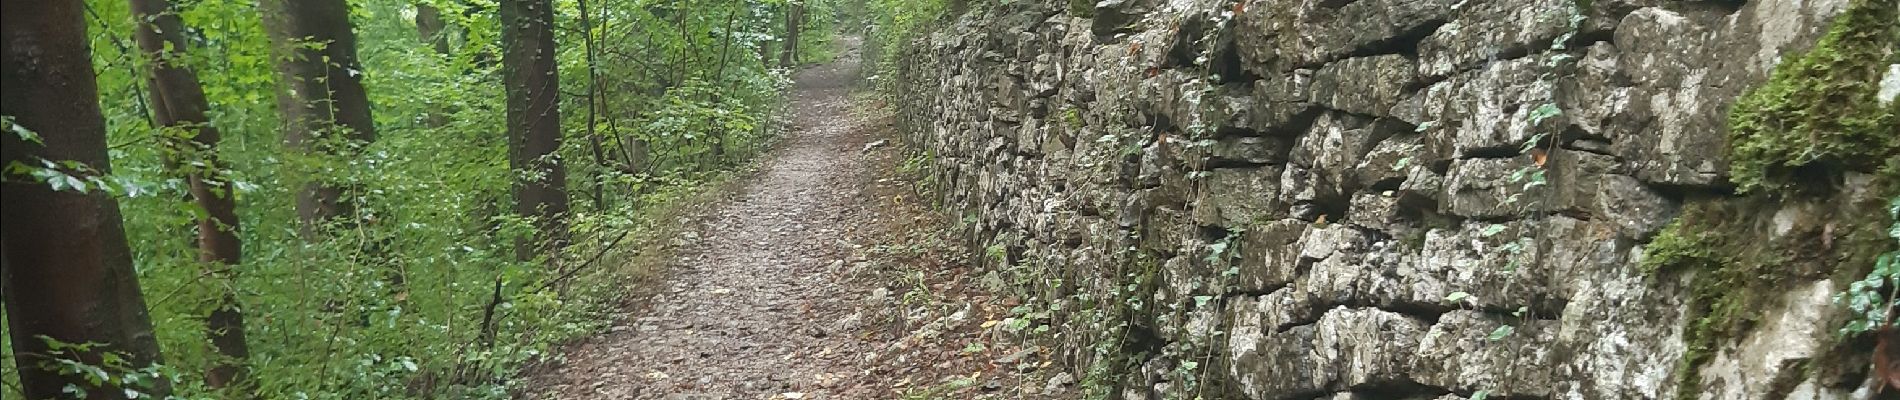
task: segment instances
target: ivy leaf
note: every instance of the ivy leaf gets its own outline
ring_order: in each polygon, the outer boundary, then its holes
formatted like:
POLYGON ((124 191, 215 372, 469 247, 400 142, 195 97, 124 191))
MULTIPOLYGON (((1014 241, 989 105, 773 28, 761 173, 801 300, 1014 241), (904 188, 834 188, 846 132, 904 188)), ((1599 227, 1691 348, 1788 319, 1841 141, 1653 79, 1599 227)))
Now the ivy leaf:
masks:
POLYGON ((1500 233, 1505 230, 1505 226, 1501 224, 1492 224, 1483 229, 1480 233, 1483 237, 1489 237, 1494 236, 1500 233))
POLYGON ((1562 110, 1553 103, 1545 103, 1530 112, 1528 117, 1532 125, 1535 125, 1547 119, 1562 115, 1562 110))
POLYGON ((1446 296, 1443 300, 1447 303, 1456 303, 1466 299, 1470 297, 1470 294, 1468 292, 1460 291, 1456 291, 1446 296))
POLYGON ((1492 341, 1498 341, 1514 333, 1515 328, 1511 325, 1502 325, 1487 335, 1487 340, 1492 341))
POLYGON ((44 145, 42 138, 35 132, 17 123, 14 117, 10 116, 0 116, 0 123, 2 123, 12 132, 24 140, 36 144, 44 145))

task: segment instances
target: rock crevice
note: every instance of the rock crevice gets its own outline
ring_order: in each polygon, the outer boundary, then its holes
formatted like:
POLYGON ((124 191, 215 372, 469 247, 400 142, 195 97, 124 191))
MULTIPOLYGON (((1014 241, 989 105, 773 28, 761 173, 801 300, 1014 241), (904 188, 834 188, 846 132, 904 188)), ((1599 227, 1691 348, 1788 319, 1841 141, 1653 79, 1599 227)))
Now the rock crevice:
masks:
MULTIPOLYGON (((895 93, 901 128, 921 155, 942 202, 966 217, 974 247, 1002 249, 999 264, 1030 266, 1056 278, 1035 302, 1110 319, 1070 323, 1074 330, 1139 330, 1138 334, 1065 337, 1143 336, 1122 358, 1090 353, 1093 343, 1067 343, 1082 370, 1110 371, 1119 398, 1354 399, 1395 398, 1642 399, 1868 398, 1865 368, 1809 368, 1814 362, 1866 362, 1831 334, 1845 315, 1822 294, 1845 287, 1840 274, 1801 274, 1752 287, 1792 292, 1752 312, 1762 324, 1708 344, 1684 339, 1710 306, 1694 272, 1660 272, 1643 265, 1646 250, 1692 203, 1732 195, 1727 113, 1744 92, 1767 82, 1777 62, 1812 47, 1854 0, 1711 2, 1628 0, 1119 0, 1074 8, 1071 1, 1021 0, 973 8, 899 51, 895 93)), ((1864 204, 1889 188, 1867 190, 1870 171, 1846 171, 1833 204, 1864 204)), ((1756 211, 1785 214, 1812 202, 1787 202, 1756 211)))

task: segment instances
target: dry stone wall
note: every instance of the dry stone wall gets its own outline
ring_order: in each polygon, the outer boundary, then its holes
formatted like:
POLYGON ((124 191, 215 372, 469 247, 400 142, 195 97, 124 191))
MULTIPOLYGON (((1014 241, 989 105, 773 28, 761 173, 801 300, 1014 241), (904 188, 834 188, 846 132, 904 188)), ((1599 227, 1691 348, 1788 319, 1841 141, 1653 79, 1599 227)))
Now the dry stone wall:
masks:
MULTIPOLYGON (((901 124, 928 164, 945 205, 964 214, 976 243, 1004 279, 1033 275, 1031 297, 1079 373, 1103 377, 1115 398, 1352 399, 1450 399, 1479 395, 1516 399, 1870 399, 1868 343, 1835 334, 1845 316, 1830 300, 1862 266, 1828 266, 1731 287, 1745 296, 1709 295, 1711 272, 1646 269, 1645 250, 1688 206, 1735 196, 1726 135, 1730 106, 1748 90, 1766 83, 1775 65, 1809 50, 1849 8, 1894 16, 1891 0, 1103 0, 1019 0, 977 6, 898 52, 897 95, 901 124), (1718 299, 1745 298, 1750 318, 1716 338, 1706 326, 1718 299)), ((1831 238, 1847 210, 1882 201, 1871 169, 1823 174, 1834 194, 1798 201, 1754 202, 1763 243, 1831 238)), ((1895 81, 1900 64, 1873 61, 1895 81)))

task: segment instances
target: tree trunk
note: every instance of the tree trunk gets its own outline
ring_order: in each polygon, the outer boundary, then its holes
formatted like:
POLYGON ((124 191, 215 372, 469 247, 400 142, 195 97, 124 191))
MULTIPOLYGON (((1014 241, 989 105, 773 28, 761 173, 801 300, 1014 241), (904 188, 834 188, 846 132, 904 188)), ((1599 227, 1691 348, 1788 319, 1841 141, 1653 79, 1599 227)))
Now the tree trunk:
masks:
MULTIPOLYGON (((9 176, 0 182, 0 237, 5 237, 0 253, 6 268, 0 271, 0 292, 6 293, 6 316, 25 398, 64 398, 67 385, 85 390, 91 399, 126 399, 125 390, 96 386, 80 375, 64 375, 39 367, 53 356, 101 366, 106 353, 117 353, 125 362, 115 367, 142 368, 160 361, 159 349, 134 271, 117 203, 107 192, 89 184, 84 192, 70 188, 58 190, 31 177, 9 176), (39 336, 65 343, 103 343, 90 349, 53 350, 39 336)), ((0 134, 0 164, 40 165, 38 160, 75 161, 86 167, 60 170, 75 177, 98 177, 110 173, 105 134, 84 20, 84 4, 79 1, 0 0, 0 114, 12 116, 19 127, 37 133, 37 143, 11 131, 0 134)), ((144 395, 166 398, 171 390, 163 381, 153 387, 132 388, 144 395)))
POLYGON ((558 153, 562 137, 558 104, 559 87, 555 56, 556 51, 552 28, 553 10, 550 0, 504 0, 499 4, 502 29, 504 84, 507 97, 507 117, 510 166, 517 171, 514 187, 517 214, 534 221, 538 229, 536 237, 517 240, 517 259, 531 260, 542 250, 557 250, 564 235, 563 216, 569 209, 564 168, 558 153))
POLYGON ((418 34, 423 42, 430 44, 436 53, 447 55, 451 50, 447 35, 445 31, 447 26, 440 14, 440 10, 430 4, 418 3, 417 8, 416 22, 418 34))
MULTIPOLYGON (((260 0, 259 8, 273 48, 273 65, 278 78, 277 103, 283 120, 285 141, 293 151, 310 156, 348 159, 362 146, 374 140, 376 135, 367 96, 361 82, 362 68, 356 57, 355 41, 346 0, 260 0)), ((339 220, 354 213, 354 203, 345 197, 348 191, 343 185, 321 182, 308 176, 297 196, 297 206, 304 236, 312 241, 320 239, 319 228, 333 222, 352 224, 356 222, 339 220)))
POLYGON ((595 209, 605 209, 607 205, 604 193, 605 181, 602 174, 610 165, 604 152, 602 140, 597 131, 597 121, 602 91, 599 85, 599 72, 593 35, 594 30, 587 0, 578 0, 579 21, 583 32, 583 47, 588 77, 587 92, 587 100, 588 106, 585 131, 594 164, 590 169, 591 173, 590 179, 592 199, 595 209))
POLYGON ((798 60, 797 55, 803 18, 804 6, 800 1, 789 2, 785 17, 785 41, 780 54, 780 65, 786 67, 795 67, 798 60))
POLYGON ((234 193, 216 153, 221 133, 210 124, 206 113, 209 107, 196 74, 182 63, 186 44, 183 23, 167 0, 130 0, 130 7, 138 24, 135 34, 137 44, 150 62, 149 78, 154 117, 169 132, 162 135, 168 149, 175 149, 173 172, 186 178, 192 199, 206 213, 196 222, 200 260, 222 284, 212 284, 220 294, 218 302, 206 319, 207 336, 218 358, 204 378, 211 388, 234 388, 234 396, 251 397, 246 381, 248 352, 243 315, 238 307, 232 281, 241 259, 241 245, 234 193))

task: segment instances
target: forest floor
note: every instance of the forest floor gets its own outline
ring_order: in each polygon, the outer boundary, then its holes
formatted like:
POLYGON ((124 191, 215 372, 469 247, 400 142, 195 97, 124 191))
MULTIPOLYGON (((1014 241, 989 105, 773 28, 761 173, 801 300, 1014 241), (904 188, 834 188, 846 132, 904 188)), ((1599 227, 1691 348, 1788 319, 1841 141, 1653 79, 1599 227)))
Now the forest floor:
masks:
POLYGON ((607 331, 563 347, 549 362, 528 372, 525 395, 552 399, 938 399, 1063 397, 1073 379, 1051 367, 1047 351, 1004 329, 1014 299, 969 265, 969 254, 942 213, 919 201, 917 177, 899 167, 903 161, 888 112, 867 96, 859 96, 859 40, 846 38, 836 61, 799 70, 791 97, 793 129, 763 158, 759 170, 725 198, 702 211, 676 241, 676 255, 649 288, 628 288, 637 297, 607 331))

